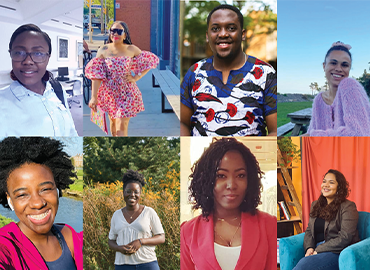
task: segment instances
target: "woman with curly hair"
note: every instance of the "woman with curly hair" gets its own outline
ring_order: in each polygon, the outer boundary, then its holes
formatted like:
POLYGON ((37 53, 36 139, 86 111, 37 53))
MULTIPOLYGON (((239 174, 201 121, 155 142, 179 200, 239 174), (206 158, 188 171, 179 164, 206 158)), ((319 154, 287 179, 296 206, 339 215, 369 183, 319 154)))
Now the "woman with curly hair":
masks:
POLYGON ((190 178, 191 182, 189 187, 190 199, 193 203, 193 210, 202 209, 202 214, 181 225, 181 269, 223 270, 262 269, 276 269, 276 218, 258 210, 256 206, 260 205, 261 180, 263 173, 260 169, 257 159, 245 145, 233 138, 223 138, 214 141, 193 166, 190 178))
POLYGON ((339 269, 338 259, 341 251, 348 246, 359 241, 357 226, 359 215, 355 203, 346 199, 349 194, 349 185, 342 173, 336 170, 330 169, 325 175, 321 187, 321 194, 317 201, 314 201, 311 206, 310 217, 308 226, 305 232, 304 241, 305 257, 300 260, 294 269, 299 270, 307 269, 311 270, 320 269, 328 269, 332 270, 339 269))
POLYGON ((116 211, 112 216, 108 243, 110 248, 116 252, 115 261, 115 269, 118 270, 144 269, 149 270, 158 270, 159 268, 155 252, 155 246, 165 242, 165 234, 159 218, 156 212, 150 207, 139 204, 142 191, 142 187, 146 184, 142 175, 136 171, 128 170, 123 177, 123 194, 126 205, 125 207, 116 211))
POLYGON ((18 223, 13 222, 0 229, 0 269, 7 269, 83 269, 82 248, 82 240, 72 227, 65 224, 54 224, 54 220, 58 210, 59 198, 62 194, 62 190, 74 182, 70 177, 76 177, 72 163, 68 155, 64 152, 62 143, 54 139, 35 137, 24 137, 20 138, 10 137, 0 141, 0 203, 5 207, 13 210, 19 219, 18 223))

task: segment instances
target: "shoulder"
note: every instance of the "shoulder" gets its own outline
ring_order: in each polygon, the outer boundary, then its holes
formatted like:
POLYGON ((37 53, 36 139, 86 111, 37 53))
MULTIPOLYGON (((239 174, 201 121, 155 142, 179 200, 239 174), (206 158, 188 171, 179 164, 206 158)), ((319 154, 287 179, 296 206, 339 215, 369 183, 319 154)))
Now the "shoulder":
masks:
MULTIPOLYGON (((7 235, 10 232, 14 232, 12 233, 18 232, 16 233, 20 232, 20 231, 16 223, 12 222, 10 222, 10 223, 0 228, 0 235, 5 236, 3 235, 7 235)), ((2 242, 1 240, 0 242, 2 242)))
POLYGON ((128 50, 134 53, 134 56, 137 56, 141 54, 142 52, 137 46, 130 44, 132 45, 128 45, 128 50))
POLYGON ((345 209, 352 208, 357 209, 355 202, 349 200, 345 200, 345 201, 341 203, 341 209, 345 209))
POLYGON ((96 56, 96 58, 105 58, 107 54, 107 52, 111 51, 110 50, 110 46, 111 48, 110 44, 106 44, 104 45, 98 49, 96 56))
MULTIPOLYGON (((183 232, 185 233, 189 231, 192 231, 197 227, 204 222, 207 222, 206 217, 205 219, 202 215, 198 215, 200 216, 195 217, 192 219, 188 221, 184 221, 181 225, 181 230, 182 234, 183 232)), ((209 216, 208 219, 210 218, 209 216)))
POLYGON ((257 58, 253 56, 249 55, 248 56, 247 62, 249 62, 255 65, 262 66, 267 72, 271 72, 275 73, 275 69, 269 64, 268 63, 257 58))
MULTIPOLYGON (((276 227, 277 218, 276 217, 269 214, 268 213, 257 210, 256 215, 255 215, 258 220, 258 223, 262 225, 268 229, 268 230, 273 229, 276 227)), ((246 213, 244 216, 247 215, 246 213)))
POLYGON ((152 208, 149 206, 144 206, 143 212, 144 211, 149 214, 152 215, 157 215, 156 211, 152 208))
POLYGON ((338 87, 338 92, 340 96, 346 97, 350 100, 349 101, 353 102, 353 98, 363 98, 367 100, 368 102, 368 97, 364 88, 356 79, 350 78, 344 78, 340 83, 338 87))

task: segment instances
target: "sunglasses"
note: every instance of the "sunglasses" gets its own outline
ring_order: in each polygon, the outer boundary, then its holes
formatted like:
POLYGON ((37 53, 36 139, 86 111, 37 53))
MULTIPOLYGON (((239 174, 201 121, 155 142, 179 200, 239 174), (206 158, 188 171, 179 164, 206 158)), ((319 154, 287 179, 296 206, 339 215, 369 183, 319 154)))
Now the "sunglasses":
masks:
POLYGON ((122 35, 124 33, 124 29, 110 29, 110 33, 112 34, 117 33, 115 34, 122 35))

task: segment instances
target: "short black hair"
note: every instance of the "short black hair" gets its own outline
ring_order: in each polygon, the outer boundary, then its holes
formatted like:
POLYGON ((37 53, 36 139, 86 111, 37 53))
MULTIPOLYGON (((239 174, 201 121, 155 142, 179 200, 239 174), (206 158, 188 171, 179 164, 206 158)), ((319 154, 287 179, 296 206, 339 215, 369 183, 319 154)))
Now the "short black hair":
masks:
POLYGON ((331 47, 327 52, 324 59, 324 63, 326 63, 326 59, 331 52, 334 51, 343 51, 348 53, 350 57, 351 61, 352 60, 352 56, 348 48, 344 46, 340 45, 336 45, 336 46, 331 47))
POLYGON ((255 215, 257 206, 260 204, 260 200, 262 187, 261 180, 263 173, 260 169, 259 163, 248 147, 234 138, 224 138, 218 139, 214 138, 214 140, 192 167, 192 172, 188 179, 191 180, 189 188, 189 201, 195 201, 191 209, 201 209, 203 217, 207 218, 214 209, 214 197, 213 192, 215 184, 217 169, 224 155, 229 151, 238 151, 242 156, 246 166, 248 184, 246 194, 243 202, 240 206, 240 210, 243 212, 248 212, 252 215, 255 215))
POLYGON ((40 137, 22 137, 18 138, 14 137, 7 137, 0 142, 0 203, 5 207, 9 208, 7 201, 7 182, 11 172, 25 164, 38 164, 46 166, 51 170, 56 186, 60 191, 60 198, 62 195, 62 190, 66 188, 75 181, 70 178, 76 178, 77 176, 74 171, 74 167, 69 155, 63 151, 63 143, 55 139, 40 137))
POLYGON ((21 34, 25 32, 32 32, 30 31, 36 32, 41 34, 47 43, 49 47, 49 51, 48 52, 50 56, 52 50, 51 41, 51 40, 49 36, 46 32, 44 32, 37 26, 33 24, 24 24, 16 29, 13 33, 10 40, 9 45, 9 50, 13 49, 12 48, 12 46, 16 38, 21 34))
POLYGON ((139 184, 141 190, 146 183, 144 179, 144 176, 137 171, 132 170, 128 170, 123 176, 122 180, 123 184, 123 192, 128 184, 131 183, 135 183, 139 184))
POLYGON ((208 28, 210 20, 211 17, 214 12, 220 9, 228 9, 233 11, 237 14, 239 22, 240 22, 241 29, 243 29, 244 22, 244 18, 240 11, 237 7, 230 5, 226 4, 222 4, 214 8, 213 9, 208 15, 207 20, 207 28, 208 28))
MULTIPOLYGON (((114 21, 112 25, 117 23, 122 25, 121 26, 123 27, 126 34, 126 39, 122 41, 124 42, 122 43, 126 44, 131 45, 132 43, 129 32, 129 29, 126 23, 122 21, 114 21)), ((111 43, 114 41, 112 41, 110 33, 109 32, 108 41, 107 43, 111 43)))

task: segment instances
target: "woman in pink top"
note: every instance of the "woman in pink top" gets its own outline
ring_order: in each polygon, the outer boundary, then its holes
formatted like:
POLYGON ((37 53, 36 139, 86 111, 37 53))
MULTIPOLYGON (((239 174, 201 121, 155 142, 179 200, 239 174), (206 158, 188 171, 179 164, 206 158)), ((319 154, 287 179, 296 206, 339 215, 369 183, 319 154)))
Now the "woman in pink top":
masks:
POLYGON ((328 85, 328 91, 319 93, 314 100, 311 120, 307 135, 312 136, 370 136, 370 106, 369 99, 362 85, 354 79, 348 78, 351 67, 352 61, 350 50, 352 46, 339 42, 335 42, 326 54, 323 66, 328 85))
POLYGON ((18 223, 10 223, 0 229, 0 269, 47 269, 54 270, 65 269, 78 270, 83 269, 82 248, 82 240, 79 236, 70 226, 63 224, 54 224, 54 220, 58 210, 59 197, 63 195, 61 191, 73 183, 72 177, 76 177, 72 163, 68 155, 64 152, 62 143, 54 139, 35 137, 9 137, 0 142, 0 202, 3 206, 12 209, 19 219, 18 223))
POLYGON ((205 270, 227 270, 262 269, 269 270, 276 269, 277 257, 276 232, 277 234, 276 219, 277 218, 256 209, 260 203, 261 179, 263 174, 260 169, 257 159, 245 145, 234 138, 223 138, 214 141, 193 166, 190 177, 191 181, 189 189, 193 204, 193 209, 201 209, 203 214, 181 224, 181 269, 192 270, 198 269, 205 270))

